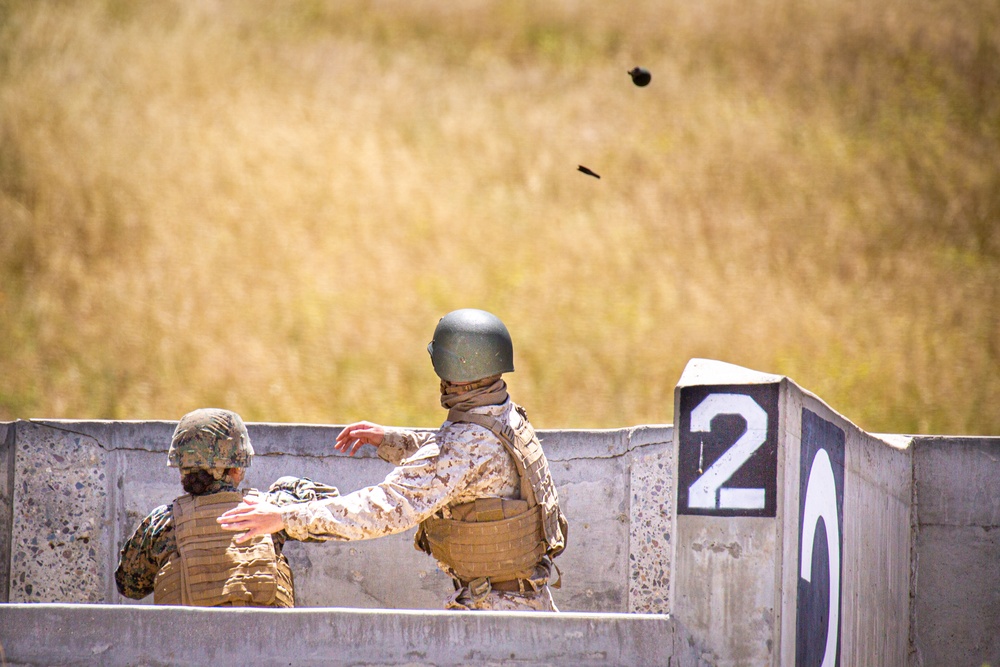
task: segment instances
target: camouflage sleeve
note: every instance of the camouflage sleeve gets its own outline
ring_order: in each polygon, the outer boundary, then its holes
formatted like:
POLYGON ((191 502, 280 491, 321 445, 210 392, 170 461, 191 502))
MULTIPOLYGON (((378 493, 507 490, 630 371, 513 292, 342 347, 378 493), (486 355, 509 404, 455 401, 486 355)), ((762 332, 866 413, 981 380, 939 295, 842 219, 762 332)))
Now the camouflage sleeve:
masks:
POLYGON ((448 505, 464 502, 483 496, 517 496, 517 474, 512 462, 500 443, 485 429, 463 427, 448 430, 445 446, 433 440, 402 461, 379 485, 367 487, 341 497, 288 506, 282 513, 286 533, 295 539, 354 540, 375 538, 408 530, 448 505))
POLYGON ((399 465, 403 459, 411 456, 421 448, 433 441, 436 435, 435 431, 421 432, 404 429, 390 428, 385 428, 383 442, 378 446, 377 455, 384 460, 394 465, 399 465))
POLYGON ((336 487, 304 478, 289 476, 284 476, 272 483, 268 489, 267 500, 273 504, 281 506, 293 503, 310 501, 339 496, 340 492, 336 487))
MULTIPOLYGON (((336 487, 322 483, 314 482, 307 478, 300 478, 292 476, 283 476, 271 484, 263 499, 278 506, 283 506, 328 498, 337 497, 341 494, 336 487)), ((272 535, 277 551, 281 553, 287 540, 292 538, 283 530, 272 535)), ((298 541, 314 542, 323 541, 308 537, 298 541)))
POLYGON ((131 599, 141 600, 153 592, 155 577, 170 554, 176 550, 176 543, 173 530, 171 506, 164 505, 153 510, 140 524, 121 549, 119 562, 115 574, 115 581, 120 594, 131 599))

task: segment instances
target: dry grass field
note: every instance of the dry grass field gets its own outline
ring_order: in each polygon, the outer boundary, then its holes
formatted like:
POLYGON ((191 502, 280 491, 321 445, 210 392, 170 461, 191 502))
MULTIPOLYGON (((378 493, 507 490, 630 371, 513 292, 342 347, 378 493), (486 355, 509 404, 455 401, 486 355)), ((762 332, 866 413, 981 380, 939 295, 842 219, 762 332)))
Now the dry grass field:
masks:
POLYGON ((855 0, 638 0, 626 3, 509 0, 171 1, 144 2, 0 0, 0 417, 170 419, 207 404, 238 410, 247 420, 342 423, 364 418, 391 424, 433 426, 444 417, 425 347, 439 316, 457 307, 483 307, 502 317, 514 335, 517 369, 508 382, 539 428, 601 428, 673 421, 673 388, 690 357, 707 357, 788 376, 869 431, 1000 435, 1000 4, 993 0, 867 1, 855 0), (634 87, 625 72, 636 64, 651 69, 651 86, 634 87), (602 175, 599 180, 576 171, 581 163, 602 175))

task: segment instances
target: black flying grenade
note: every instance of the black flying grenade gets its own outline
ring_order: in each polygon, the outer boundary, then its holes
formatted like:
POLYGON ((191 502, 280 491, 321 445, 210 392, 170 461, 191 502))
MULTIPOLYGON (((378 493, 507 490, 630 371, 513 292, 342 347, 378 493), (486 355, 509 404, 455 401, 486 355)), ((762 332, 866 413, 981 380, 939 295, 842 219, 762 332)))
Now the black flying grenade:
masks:
POLYGON ((647 85, 651 82, 651 75, 649 71, 640 67, 635 67, 627 73, 631 76, 633 82, 636 86, 643 87, 647 85))

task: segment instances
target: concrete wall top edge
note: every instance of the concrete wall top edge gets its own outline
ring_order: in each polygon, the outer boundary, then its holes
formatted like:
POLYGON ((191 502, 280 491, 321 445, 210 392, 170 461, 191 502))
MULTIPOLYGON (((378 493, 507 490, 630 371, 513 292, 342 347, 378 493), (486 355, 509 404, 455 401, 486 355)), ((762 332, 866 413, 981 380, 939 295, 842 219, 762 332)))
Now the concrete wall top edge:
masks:
POLYGON ((31 419, 17 420, 15 427, 19 432, 24 429, 46 428, 90 439, 102 450, 124 449, 154 451, 161 451, 166 452, 169 446, 170 438, 177 422, 171 422, 155 420, 80 420, 58 419, 31 419))
POLYGON ((223 664, 258 665, 289 664, 314 665, 430 665, 445 667, 473 664, 542 664, 553 665, 662 664, 693 665, 700 664, 682 625, 667 615, 511 612, 397 611, 330 608, 277 610, 259 609, 206 609, 147 606, 27 604, 10 606, 0 617, 0 637, 10 664, 90 664, 106 666, 146 664, 194 664, 222 660, 223 664), (51 636, 63 637, 70 627, 70 637, 52 643, 51 636))
POLYGON ((906 437, 913 441, 915 447, 934 446, 947 446, 1000 447, 1000 436, 978 436, 956 435, 910 435, 906 437))
POLYGON ((538 435, 545 449, 547 457, 553 461, 565 461, 577 459, 604 458, 612 458, 621 456, 637 448, 652 445, 672 443, 672 426, 651 426, 616 429, 590 430, 577 429, 555 430, 539 430, 538 435))
POLYGON ((639 623, 656 624, 672 618, 670 613, 645 613, 564 611, 542 614, 532 611, 500 611, 480 610, 472 614, 466 611, 438 609, 415 609, 332 607, 299 607, 282 609, 245 607, 177 607, 149 604, 129 604, 48 602, 36 603, 11 602, 0 604, 0 610, 62 611, 87 610, 103 610, 126 617, 130 614, 143 611, 166 615, 172 612, 188 615, 221 614, 340 615, 371 616, 411 616, 423 618, 465 618, 471 616, 501 618, 541 618, 573 620, 589 619, 600 620, 627 620, 639 623))
POLYGON ((745 384, 769 384, 781 381, 783 376, 753 370, 725 362, 710 359, 692 358, 687 364, 676 387, 722 384, 720 385, 745 384))
POLYGON ((876 434, 868 432, 837 411, 816 395, 801 388, 789 379, 787 384, 802 394, 802 406, 822 416, 832 417, 843 427, 857 435, 885 445, 893 449, 901 451, 907 451, 913 446, 913 437, 897 434, 876 434))
POLYGON ((896 449, 901 450, 911 449, 914 444, 914 438, 908 435, 896 434, 868 433, 873 437, 896 449))
POLYGON ((673 442, 673 425, 648 425, 646 426, 639 426, 629 429, 629 439, 628 446, 629 450, 652 445, 665 444, 672 446, 673 442))
MULTIPOLYGON (((0 422, 0 433, 4 433, 6 428, 22 423, 46 426, 96 438, 128 425, 144 429, 161 427, 167 435, 153 443, 129 443, 119 438, 113 442, 101 443, 108 449, 137 449, 166 452, 169 446, 169 438, 178 421, 162 420, 118 420, 30 418, 0 422)), ((865 431, 813 393, 802 388, 789 378, 769 375, 770 380, 749 384, 764 384, 784 381, 793 386, 804 395, 823 405, 827 410, 850 423, 856 428, 898 449, 919 445, 1000 443, 1000 435, 990 436, 951 434, 897 434, 865 431)), ((553 444, 565 439, 605 437, 609 434, 622 433, 632 440, 626 449, 667 441, 660 439, 664 433, 668 439, 672 436, 673 423, 637 425, 605 429, 537 429, 541 439, 548 437, 553 444)), ((248 430, 268 429, 273 435, 287 429, 303 433, 311 430, 332 442, 344 425, 297 422, 247 422, 248 430)), ((398 426, 407 430, 430 431, 437 427, 398 426)), ((723 384, 737 384, 730 378, 719 378, 723 384)), ((273 453, 292 454, 301 452, 274 450, 273 453)), ((355 457, 363 456, 361 451, 355 457)), ((272 453, 266 449, 263 453, 272 453)))
MULTIPOLYGON (((550 458, 557 461, 587 458, 603 458, 620 456, 636 447, 671 442, 673 425, 641 425, 616 429, 539 429, 538 433, 550 458)), ((101 448, 107 450, 137 450, 166 453, 177 421, 149 420, 108 420, 30 419, 11 423, 50 428, 94 439, 101 448)), ((333 442, 344 425, 264 422, 248 422, 247 426, 257 456, 290 455, 315 457, 344 456, 333 449, 333 442)), ((354 458, 377 458, 373 448, 364 448, 354 458)), ((429 431, 435 429, 423 427, 399 427, 417 431, 429 431)))

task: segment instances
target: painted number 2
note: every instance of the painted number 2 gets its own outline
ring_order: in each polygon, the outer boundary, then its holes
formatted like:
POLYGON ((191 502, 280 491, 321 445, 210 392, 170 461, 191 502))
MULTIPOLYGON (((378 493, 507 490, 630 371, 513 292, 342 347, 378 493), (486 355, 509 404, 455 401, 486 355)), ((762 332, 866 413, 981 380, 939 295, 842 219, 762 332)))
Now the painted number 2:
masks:
POLYGON ((768 417, 766 411, 750 396, 742 394, 717 393, 708 395, 691 413, 691 432, 711 432, 711 420, 720 415, 738 415, 744 418, 747 426, 745 433, 690 485, 688 492, 688 507, 701 509, 763 509, 765 505, 765 488, 732 488, 723 486, 748 460, 767 439, 768 417))

